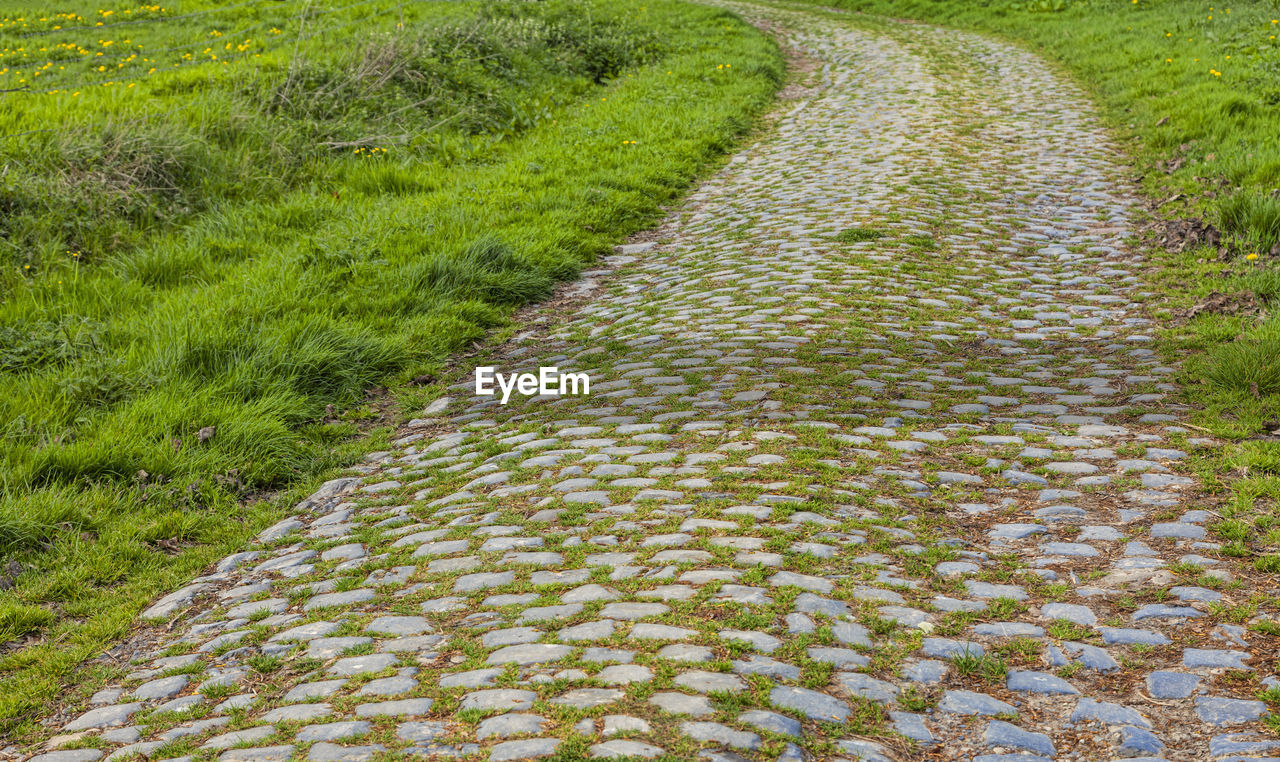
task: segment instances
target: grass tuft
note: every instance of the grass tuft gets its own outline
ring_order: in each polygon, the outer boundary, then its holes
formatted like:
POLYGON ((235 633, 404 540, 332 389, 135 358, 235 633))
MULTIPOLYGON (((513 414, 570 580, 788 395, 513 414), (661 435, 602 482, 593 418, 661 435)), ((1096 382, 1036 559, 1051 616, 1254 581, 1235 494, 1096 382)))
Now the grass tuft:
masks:
POLYGON ((1280 318, 1275 318, 1265 327, 1240 340, 1217 347, 1210 352, 1206 373, 1210 382, 1228 391, 1262 395, 1280 394, 1280 318))
POLYGON ((1220 225, 1226 231, 1237 234, 1246 239, 1251 246, 1264 251, 1269 251, 1280 246, 1280 196, 1266 195, 1256 191, 1243 191, 1232 194, 1219 203, 1218 210, 1220 225))

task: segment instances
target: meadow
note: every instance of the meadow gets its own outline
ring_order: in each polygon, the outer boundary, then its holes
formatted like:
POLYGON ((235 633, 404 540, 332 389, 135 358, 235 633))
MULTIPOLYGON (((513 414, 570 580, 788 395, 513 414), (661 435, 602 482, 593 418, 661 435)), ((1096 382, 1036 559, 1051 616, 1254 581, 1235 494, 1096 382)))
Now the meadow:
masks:
POLYGON ((275 518, 322 478, 371 446, 355 436, 380 432, 369 390, 432 377, 452 353, 505 323, 514 307, 542 297, 633 231, 641 230, 745 133, 783 80, 782 54, 766 36, 724 11, 668 0, 626 6, 595 0, 424 2, 409 0, 259 0, 222 4, 199 0, 156 5, 106 4, 52 14, 25 0, 0 19, 0 445, 0 733, 17 732, 87 658, 126 633, 144 602, 184 582, 275 518))

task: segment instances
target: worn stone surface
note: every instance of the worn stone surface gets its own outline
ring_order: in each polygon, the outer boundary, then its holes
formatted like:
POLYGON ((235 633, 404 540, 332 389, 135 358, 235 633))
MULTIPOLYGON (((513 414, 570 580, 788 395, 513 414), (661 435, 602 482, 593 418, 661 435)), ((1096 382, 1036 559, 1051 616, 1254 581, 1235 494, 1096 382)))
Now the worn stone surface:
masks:
POLYGON ((1211 537, 1211 516, 1188 463, 1216 443, 1179 424, 1175 358, 1158 355, 1149 300, 1154 267, 1133 242, 1136 201, 1121 157, 1078 90, 1027 51, 969 33, 751 5, 732 6, 780 35, 802 64, 770 129, 705 182, 652 234, 592 267, 551 312, 534 310, 512 340, 483 347, 438 385, 441 396, 382 451, 322 488, 252 546, 144 612, 167 623, 116 681, 47 729, 72 744, 84 732, 102 749, 29 749, 73 761, 185 738, 204 758, 249 759, 451 756, 497 760, 551 757, 575 734, 589 758, 660 758, 677 738, 709 759, 811 759, 836 752, 852 759, 1220 759, 1279 755, 1256 694, 1276 669, 1268 636, 1221 613, 1244 602, 1274 621, 1275 600, 1254 600, 1211 537), (473 395, 472 364, 526 371, 550 365, 591 375, 591 395, 498 401, 473 395), (264 680, 256 669, 274 660, 303 667, 264 680), (135 719, 163 704, 168 720, 135 719))

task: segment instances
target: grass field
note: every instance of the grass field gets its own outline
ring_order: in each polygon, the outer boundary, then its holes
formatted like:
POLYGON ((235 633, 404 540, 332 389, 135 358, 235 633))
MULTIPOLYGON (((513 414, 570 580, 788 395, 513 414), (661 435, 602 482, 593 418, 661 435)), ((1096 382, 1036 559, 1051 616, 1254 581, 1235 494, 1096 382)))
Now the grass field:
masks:
POLYGON ((447 357, 647 222, 742 135, 782 81, 782 55, 768 38, 728 13, 672 0, 625 6, 596 0, 454 3, 403 0, 250 0, 227 5, 197 0, 163 5, 106 4, 48 16, 35 1, 9 5, 0 27, 0 429, 0 732, 17 731, 82 661, 125 632, 143 603, 236 546, 363 445, 348 444, 367 414, 365 390, 433 373, 447 357))

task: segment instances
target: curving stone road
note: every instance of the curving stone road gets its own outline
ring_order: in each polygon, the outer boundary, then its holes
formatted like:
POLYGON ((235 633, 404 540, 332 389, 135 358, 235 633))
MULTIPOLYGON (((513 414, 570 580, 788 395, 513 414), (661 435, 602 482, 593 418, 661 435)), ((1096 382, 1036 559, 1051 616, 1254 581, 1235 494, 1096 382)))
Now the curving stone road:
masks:
POLYGON ((591 395, 498 401, 473 395, 470 370, 386 451, 298 506, 297 514, 146 613, 172 624, 125 645, 135 671, 54 726, 44 762, 128 758, 353 760, 412 757, 895 760, 1232 760, 1280 757, 1256 693, 1275 668, 1275 643, 1246 627, 1252 616, 1275 617, 1274 600, 1258 611, 1244 606, 1259 584, 1217 550, 1187 460, 1214 443, 1179 425, 1172 358, 1158 356, 1144 311, 1146 262, 1129 248, 1133 196, 1120 177, 1121 160, 1078 91, 1029 53, 975 36, 904 23, 867 32, 839 19, 757 8, 812 70, 765 135, 679 207, 648 243, 629 245, 529 323, 529 330, 475 362, 513 371, 548 365, 592 374, 591 395))

